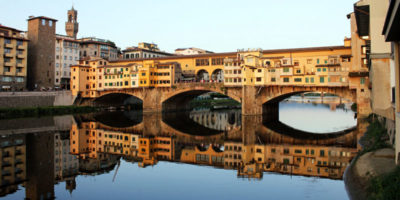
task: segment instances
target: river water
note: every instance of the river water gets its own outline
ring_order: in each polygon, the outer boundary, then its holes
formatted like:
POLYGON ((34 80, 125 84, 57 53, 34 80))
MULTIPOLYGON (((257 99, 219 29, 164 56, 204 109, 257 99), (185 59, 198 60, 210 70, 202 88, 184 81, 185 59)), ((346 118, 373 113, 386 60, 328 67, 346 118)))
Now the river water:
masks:
POLYGON ((343 180, 344 172, 359 148, 357 141, 363 131, 350 108, 350 104, 338 104, 337 99, 321 101, 294 97, 280 103, 279 121, 268 121, 264 116, 242 116, 239 110, 213 110, 201 109, 185 112, 162 114, 145 114, 138 112, 120 112, 10 120, 0 121, 1 175, 0 199, 44 199, 48 198, 65 199, 265 199, 348 199, 343 180))

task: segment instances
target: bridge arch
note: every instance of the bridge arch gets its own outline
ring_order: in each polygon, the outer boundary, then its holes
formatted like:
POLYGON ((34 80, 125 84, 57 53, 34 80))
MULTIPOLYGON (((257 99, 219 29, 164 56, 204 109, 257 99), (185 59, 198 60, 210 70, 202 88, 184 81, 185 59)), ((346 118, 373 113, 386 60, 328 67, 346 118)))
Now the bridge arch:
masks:
POLYGON ((265 95, 262 97, 261 104, 263 105, 267 103, 278 103, 283 100, 291 96, 298 94, 310 92, 319 92, 327 94, 333 94, 340 97, 351 100, 352 102, 356 102, 356 95, 355 91, 353 91, 347 88, 339 88, 317 87, 312 87, 294 88, 296 87, 290 88, 289 86, 289 89, 284 88, 284 89, 276 91, 277 92, 272 92, 271 91, 272 95, 265 95))
POLYGON ((177 110, 184 110, 189 108, 189 102, 198 96, 210 92, 214 92, 218 93, 223 94, 233 99, 238 102, 241 102, 241 89, 236 89, 238 90, 231 89, 227 91, 222 87, 218 84, 198 84, 198 86, 191 87, 187 87, 174 90, 166 94, 161 98, 162 110, 166 111, 177 110))
POLYGON ((113 91, 114 92, 107 92, 101 93, 98 97, 93 100, 93 104, 95 105, 106 106, 119 106, 127 104, 143 104, 143 99, 130 93, 117 92, 113 91))

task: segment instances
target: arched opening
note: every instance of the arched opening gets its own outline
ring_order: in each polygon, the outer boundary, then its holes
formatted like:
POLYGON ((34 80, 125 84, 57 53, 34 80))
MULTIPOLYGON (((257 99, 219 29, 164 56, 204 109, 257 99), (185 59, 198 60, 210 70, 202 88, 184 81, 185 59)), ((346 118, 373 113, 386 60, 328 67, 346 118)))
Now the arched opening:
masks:
POLYGON ((213 71, 211 76, 211 80, 215 82, 222 82, 223 80, 223 70, 221 69, 217 69, 213 71))
POLYGON ((118 107, 123 106, 128 107, 134 109, 142 109, 143 101, 140 99, 134 96, 128 94, 122 93, 110 93, 112 94, 107 94, 98 98, 95 99, 93 103, 97 106, 112 107, 118 107))
POLYGON ((185 110, 186 111, 199 108, 215 109, 236 108, 240 108, 240 103, 236 100, 226 95, 215 92, 208 90, 192 90, 190 91, 186 91, 175 95, 170 97, 162 102, 162 109, 165 113, 165 111, 181 111, 185 110))
POLYGON ((210 79, 209 73, 205 70, 201 69, 203 70, 199 70, 196 75, 196 81, 201 82, 208 82, 210 79))
POLYGON ((307 132, 320 133, 328 133, 341 131, 352 128, 357 125, 356 113, 351 110, 352 104, 353 104, 352 99, 343 98, 341 94, 332 93, 328 93, 317 91, 313 92, 307 91, 297 91, 278 96, 268 101, 263 104, 263 121, 269 123, 280 122, 292 128, 307 132))

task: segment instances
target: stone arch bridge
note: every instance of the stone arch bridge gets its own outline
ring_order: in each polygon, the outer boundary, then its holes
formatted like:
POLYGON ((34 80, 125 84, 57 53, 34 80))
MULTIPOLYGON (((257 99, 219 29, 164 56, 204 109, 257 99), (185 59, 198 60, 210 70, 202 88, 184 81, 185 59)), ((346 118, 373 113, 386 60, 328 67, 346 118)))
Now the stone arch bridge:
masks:
POLYGON ((293 85, 280 85, 258 86, 227 87, 222 83, 204 83, 197 82, 193 83, 180 83, 170 87, 141 88, 115 89, 96 91, 91 93, 95 98, 76 99, 75 104, 80 105, 122 105, 124 100, 130 96, 140 99, 143 103, 143 112, 157 112, 188 109, 188 102, 197 96, 209 92, 215 92, 224 94, 242 104, 242 115, 256 115, 269 113, 276 117, 279 107, 279 102, 288 97, 297 94, 307 92, 318 92, 334 94, 340 97, 351 100, 357 104, 357 110, 360 115, 369 115, 369 99, 367 95, 363 95, 363 91, 359 89, 351 89, 347 86, 315 86, 293 85))

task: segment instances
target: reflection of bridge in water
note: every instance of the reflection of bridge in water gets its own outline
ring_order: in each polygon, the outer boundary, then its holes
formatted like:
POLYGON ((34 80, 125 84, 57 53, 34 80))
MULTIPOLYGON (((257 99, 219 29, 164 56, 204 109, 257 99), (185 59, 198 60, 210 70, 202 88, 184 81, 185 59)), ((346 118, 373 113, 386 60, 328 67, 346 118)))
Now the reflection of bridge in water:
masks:
MULTIPOLYGON (((70 152, 78 155, 83 159, 98 159, 102 155, 116 155, 123 156, 126 161, 133 162, 137 161, 140 166, 154 165, 161 160, 214 166, 229 169, 238 169, 238 177, 250 177, 261 178, 264 172, 273 172, 341 179, 345 168, 357 152, 358 146, 359 131, 364 127, 362 122, 355 128, 329 134, 316 134, 298 131, 283 124, 271 123, 263 123, 262 116, 244 116, 233 126, 225 131, 213 130, 213 134, 202 134, 198 130, 194 132, 188 128, 182 129, 178 124, 190 121, 197 125, 194 129, 201 125, 196 123, 189 117, 200 117, 200 113, 180 113, 175 115, 145 114, 142 121, 138 120, 131 120, 136 118, 128 118, 127 123, 121 126, 122 121, 118 122, 120 126, 116 126, 105 119, 92 115, 81 116, 76 118, 78 123, 72 126, 70 137, 71 145, 70 152), (172 125, 168 122, 177 122, 172 125), (102 120, 96 122, 95 118, 102 120)), ((202 131, 212 130, 210 127, 203 127, 202 131)), ((215 119, 230 119, 221 117, 214 115, 215 119)))

